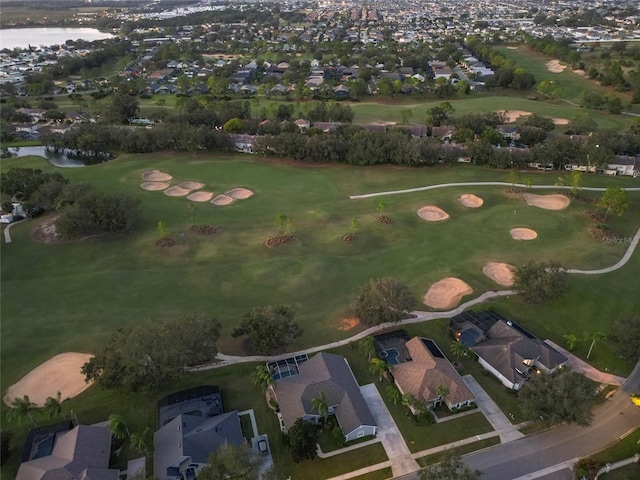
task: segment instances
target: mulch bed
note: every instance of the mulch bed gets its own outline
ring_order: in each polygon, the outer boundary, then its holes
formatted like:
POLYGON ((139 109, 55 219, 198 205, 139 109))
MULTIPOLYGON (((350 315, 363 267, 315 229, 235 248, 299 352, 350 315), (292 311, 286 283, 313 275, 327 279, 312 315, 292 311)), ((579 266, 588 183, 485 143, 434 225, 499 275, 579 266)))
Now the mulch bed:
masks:
POLYGON ((389 217, 384 215, 380 215, 377 220, 380 224, 389 225, 393 224, 394 222, 392 221, 394 220, 389 217))
POLYGON ((213 235, 220 231, 220 226, 204 225, 191 225, 188 232, 200 235, 213 235))
POLYGON ((584 210, 584 215, 589 219, 598 223, 606 223, 607 221, 605 214, 602 213, 596 210, 586 210, 585 212, 584 210))
POLYGON ((297 238, 293 235, 277 235, 279 236, 272 237, 266 240, 264 244, 268 247, 271 248, 281 245, 285 243, 290 242, 297 240, 297 238))
POLYGON ((357 237, 353 234, 347 234, 342 237, 342 241, 346 243, 352 242, 357 237))
POLYGON ((155 245, 159 247, 165 248, 174 246, 177 243, 175 238, 166 236, 160 239, 156 240, 155 245))
POLYGON ((589 228, 589 234, 594 238, 604 243, 615 243, 621 238, 618 234, 612 231, 607 229, 593 228, 589 228))

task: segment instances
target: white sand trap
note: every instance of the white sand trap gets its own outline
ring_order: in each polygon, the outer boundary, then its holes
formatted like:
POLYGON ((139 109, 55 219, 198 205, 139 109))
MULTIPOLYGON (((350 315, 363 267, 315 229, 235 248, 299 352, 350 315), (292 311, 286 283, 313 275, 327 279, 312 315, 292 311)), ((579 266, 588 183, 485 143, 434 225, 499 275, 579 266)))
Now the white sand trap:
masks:
POLYGON ((552 73, 560 73, 564 71, 567 67, 566 65, 562 65, 559 60, 555 59, 546 63, 546 66, 548 70, 552 73))
POLYGON ((482 270, 485 276, 486 276, 498 284, 505 287, 511 287, 514 282, 514 277, 515 267, 509 264, 497 262, 489 262, 483 266, 482 270))
POLYGON ((421 218, 425 220, 434 222, 441 221, 448 219, 449 215, 443 210, 438 207, 432 206, 425 206, 419 209, 417 213, 421 218))
POLYGON ((145 182, 140 185, 144 190, 151 191, 156 191, 163 190, 167 189, 170 185, 169 183, 163 182, 145 182))
POLYGON ((234 188, 224 193, 226 194, 225 195, 237 200, 246 199, 254 195, 254 192, 250 190, 243 188, 234 188))
POLYGON ((223 206, 231 204, 234 200, 233 198, 224 194, 220 194, 211 200, 212 205, 213 204, 219 206, 223 206))
POLYGON ((477 208, 483 205, 483 199, 473 194, 463 194, 457 199, 463 206, 471 208, 477 208))
POLYGON ((532 240, 537 238, 537 231, 527 228, 517 227, 519 228, 514 228, 510 230, 510 234, 514 240, 532 240))
POLYGON ((427 306, 438 309, 451 309, 457 306, 460 302, 463 296, 473 293, 473 289, 465 282, 455 277, 447 277, 433 284, 424 296, 423 301, 427 306))
POLYGON ((191 190, 183 188, 180 187, 176 185, 177 186, 172 186, 164 191, 164 194, 168 196, 175 197, 185 196, 189 194, 191 190))
POLYGON ((531 112, 518 110, 498 110, 498 113, 503 113, 506 117, 508 123, 510 123, 514 122, 519 118, 523 116, 527 116, 532 114, 531 112))
POLYGON ((200 189, 204 187, 203 183, 187 181, 188 182, 184 182, 178 183, 178 186, 185 189, 190 190, 196 190, 200 189))
POLYGON ((516 46, 508 46, 505 48, 512 50, 518 50, 518 47, 516 46))
POLYGON ((561 210, 569 206, 571 200, 563 194, 539 195, 526 193, 522 195, 528 205, 549 210, 561 210))
POLYGON ((187 195, 186 199, 196 202, 205 202, 210 200, 213 196, 213 192, 210 192, 200 191, 187 195))
POLYGON ((8 388, 3 400, 6 404, 10 404, 14 398, 22 398, 26 394, 30 400, 39 406, 43 406, 48 397, 56 397, 60 391, 62 400, 76 396, 92 385, 86 382, 81 370, 82 365, 91 359, 94 355, 83 353, 67 352, 55 356, 40 365, 23 377, 16 383, 8 388))
POLYGON ((142 179, 146 181, 166 182, 172 179, 172 177, 170 174, 162 172, 158 170, 149 170, 142 173, 142 179))
POLYGON ((556 125, 567 125, 569 124, 569 120, 564 118, 552 118, 553 123, 556 125))

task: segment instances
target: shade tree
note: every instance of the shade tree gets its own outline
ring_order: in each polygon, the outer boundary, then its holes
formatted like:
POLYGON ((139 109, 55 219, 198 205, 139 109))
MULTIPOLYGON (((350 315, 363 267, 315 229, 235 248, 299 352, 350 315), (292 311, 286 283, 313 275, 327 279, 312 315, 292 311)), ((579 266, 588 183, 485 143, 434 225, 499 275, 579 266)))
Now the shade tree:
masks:
POLYGON ((283 349, 295 341, 295 339, 302 335, 303 329, 298 323, 294 322, 295 312, 289 307, 283 305, 273 306, 257 307, 245 314, 242 321, 239 326, 232 331, 232 337, 237 338, 243 336, 247 336, 254 350, 260 354, 267 354, 276 350, 283 349))
POLYGON ((377 325, 386 322, 397 322, 407 317, 408 313, 415 305, 415 300, 408 288, 404 285, 393 278, 385 277, 386 278, 373 279, 368 282, 361 288, 360 292, 352 304, 352 308, 356 316, 364 323, 368 325, 377 325))
POLYGON ((514 288, 528 303, 542 304, 559 297, 565 293, 568 288, 568 279, 566 271, 556 262, 536 262, 531 260, 516 268, 514 275, 514 288))

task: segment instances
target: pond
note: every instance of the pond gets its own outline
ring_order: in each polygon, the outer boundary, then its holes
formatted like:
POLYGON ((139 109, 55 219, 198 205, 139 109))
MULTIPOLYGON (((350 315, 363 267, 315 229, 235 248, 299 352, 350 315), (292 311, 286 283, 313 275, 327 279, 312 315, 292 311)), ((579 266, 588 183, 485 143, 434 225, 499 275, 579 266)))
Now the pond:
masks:
POLYGON ((28 147, 11 147, 6 149, 9 155, 3 154, 4 157, 15 157, 38 156, 46 158, 49 163, 57 167, 68 168, 81 167, 105 162, 114 159, 116 155, 106 152, 93 152, 89 153, 76 150, 66 149, 56 149, 43 146, 30 146, 28 147))
POLYGON ((93 28, 65 28, 38 27, 34 28, 26 28, 2 29, 2 48, 12 49, 17 48, 25 49, 31 46, 49 46, 59 44, 63 44, 68 40, 79 40, 92 41, 113 38, 112 34, 102 32, 93 28))

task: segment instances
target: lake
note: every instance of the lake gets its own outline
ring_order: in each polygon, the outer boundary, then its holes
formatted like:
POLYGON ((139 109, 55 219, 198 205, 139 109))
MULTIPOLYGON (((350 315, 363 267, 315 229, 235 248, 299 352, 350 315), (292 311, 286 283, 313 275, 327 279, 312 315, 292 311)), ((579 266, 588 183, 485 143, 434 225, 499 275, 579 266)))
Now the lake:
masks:
POLYGON ((5 29, 0 30, 0 49, 28 48, 30 45, 35 47, 40 45, 49 46, 59 44, 63 44, 68 40, 76 40, 80 39, 90 41, 112 38, 112 34, 100 32, 99 30, 92 28, 27 28, 5 29))
POLYGON ((81 155, 81 152, 64 149, 55 150, 42 146, 30 146, 28 147, 9 147, 7 150, 11 157, 40 156, 46 158, 48 162, 57 167, 67 168, 80 167, 104 162, 115 158, 115 155, 106 152, 98 154, 98 156, 81 155))

